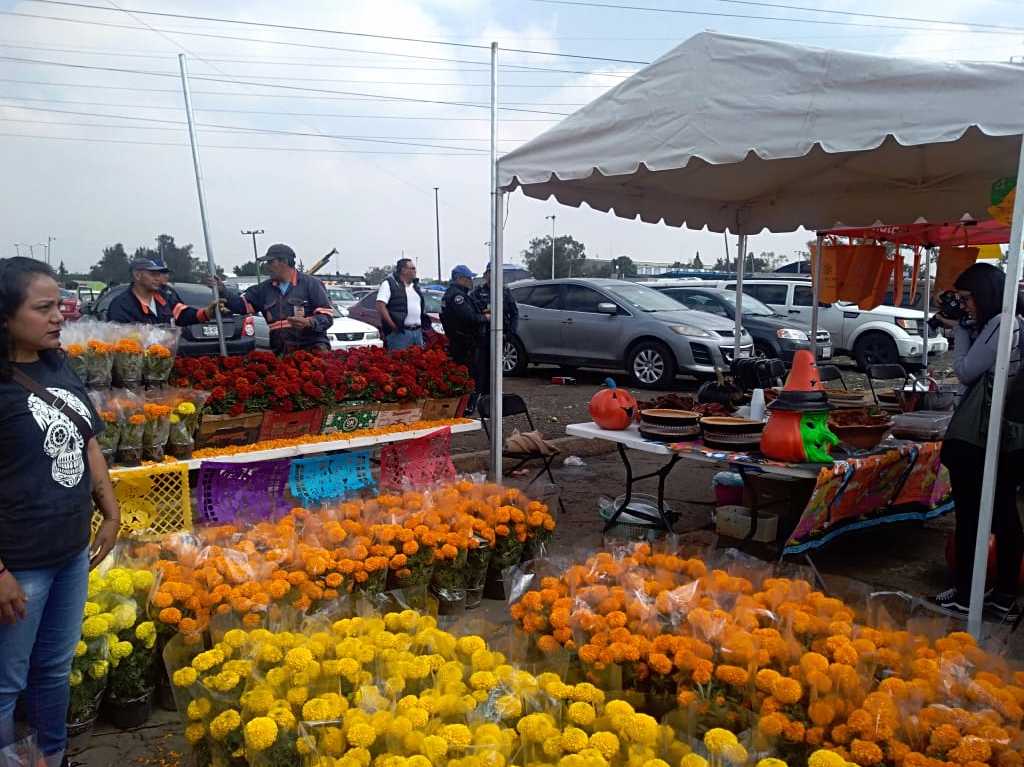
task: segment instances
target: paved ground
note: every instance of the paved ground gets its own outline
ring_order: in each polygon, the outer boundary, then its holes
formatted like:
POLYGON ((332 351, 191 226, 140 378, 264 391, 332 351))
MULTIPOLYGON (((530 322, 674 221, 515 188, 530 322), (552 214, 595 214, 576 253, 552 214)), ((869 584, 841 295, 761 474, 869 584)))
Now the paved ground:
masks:
MULTIPOLYGON (((856 604, 863 604, 872 591, 897 591, 926 596, 946 586, 944 548, 946 536, 953 528, 951 516, 924 523, 893 524, 848 535, 813 555, 813 561, 828 589, 856 604)), ((560 518, 551 553, 556 557, 574 558, 588 555, 603 543, 598 508, 601 497, 613 498, 622 492, 623 470, 616 453, 608 453, 582 456, 582 466, 561 466, 555 470, 566 512, 560 518)), ((74 745, 76 759, 91 767, 184 764, 185 747, 175 713, 157 712, 146 728, 125 734, 100 724, 90 737, 74 745)), ((507 391, 521 393, 529 403, 537 427, 551 437, 563 436, 565 424, 589 420, 586 403, 605 375, 589 372, 575 373, 578 383, 574 386, 550 385, 550 378, 558 369, 535 369, 527 378, 507 380, 507 391)), ((667 486, 667 501, 681 514, 677 529, 681 546, 719 557, 726 548, 737 542, 717 538, 710 528, 712 504, 710 471, 689 468, 674 472, 667 486)), ((989 626, 989 645, 1011 657, 1024 660, 1024 630, 1008 642, 1003 629, 989 626)), ((452 451, 462 455, 487 447, 482 433, 456 437, 452 451)), ((507 619, 503 602, 487 601, 477 614, 496 623, 507 619)), ((631 455, 637 474, 659 467, 657 456, 631 455)), ((764 548, 747 552, 773 562, 778 554, 764 548)), ((887 607, 893 615, 901 616, 901 600, 887 600, 887 607)), ((803 560, 785 565, 813 577, 803 560)), ((946 620, 928 615, 924 620, 953 628, 946 620)), ((855 386, 863 383, 849 367, 843 367, 855 386)), ((694 390, 697 384, 680 379, 680 390, 694 390)))

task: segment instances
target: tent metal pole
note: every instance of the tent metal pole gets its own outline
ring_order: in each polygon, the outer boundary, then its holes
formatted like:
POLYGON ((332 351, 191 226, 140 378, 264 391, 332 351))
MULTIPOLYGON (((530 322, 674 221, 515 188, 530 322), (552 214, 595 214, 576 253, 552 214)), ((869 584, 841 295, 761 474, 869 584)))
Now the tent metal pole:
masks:
POLYGON ((738 234, 737 257, 736 307, 734 329, 734 349, 733 358, 737 359, 742 355, 740 350, 742 333, 742 303, 744 268, 747 235, 743 234, 738 234))
MULTIPOLYGON (((1017 194, 1013 209, 997 353, 995 365, 992 399, 988 428, 977 534, 971 584, 968 630, 976 639, 980 639, 985 585, 988 544, 990 535, 1001 441, 1001 425, 1012 350, 1013 330, 1017 327, 1016 310, 1021 272, 1021 242, 1024 213, 1024 195, 1017 194)), ((1017 173, 1018 184, 1024 177, 1024 136, 1022 142, 1017 173)))
POLYGON ((930 278, 932 258, 932 250, 930 247, 925 249, 925 271, 923 315, 922 333, 923 335, 922 364, 925 376, 927 376, 929 357, 929 330, 928 323, 930 307, 931 293, 931 282, 930 278))
POLYGON ((214 301, 214 311, 218 334, 220 353, 222 357, 227 357, 227 353, 222 316, 220 309, 220 298, 214 257, 210 234, 197 136, 194 120, 185 54, 179 54, 179 66, 189 134, 205 247, 214 301))
POLYGON ((816 253, 812 261, 813 268, 812 283, 811 333, 810 341, 811 351, 815 361, 817 361, 818 341, 820 289, 823 257, 822 253, 824 236, 818 234, 816 240, 816 253))
POLYGON ((491 464, 494 482, 501 482, 503 474, 502 451, 504 442, 502 425, 503 417, 503 304, 502 203, 503 195, 498 188, 497 153, 498 42, 491 42, 490 144, 491 235, 490 270, 491 309, 490 336, 491 365, 490 376, 491 464))

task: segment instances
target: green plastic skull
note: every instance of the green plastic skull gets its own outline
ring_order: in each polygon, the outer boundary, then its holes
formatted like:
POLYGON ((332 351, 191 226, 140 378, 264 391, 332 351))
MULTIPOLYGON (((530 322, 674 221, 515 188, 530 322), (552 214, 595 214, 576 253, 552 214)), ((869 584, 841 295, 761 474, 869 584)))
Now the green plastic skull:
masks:
POLYGON ((830 448, 839 443, 839 438, 828 429, 828 411, 805 412, 801 417, 800 428, 806 460, 813 463, 831 463, 830 448))

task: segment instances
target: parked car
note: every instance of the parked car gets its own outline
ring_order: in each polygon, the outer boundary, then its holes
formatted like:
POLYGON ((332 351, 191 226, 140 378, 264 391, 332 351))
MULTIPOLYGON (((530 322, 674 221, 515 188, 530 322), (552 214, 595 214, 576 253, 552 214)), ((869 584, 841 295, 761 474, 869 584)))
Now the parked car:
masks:
MULTIPOLYGON (((742 305, 742 325, 753 337, 755 351, 767 357, 780 359, 790 364, 796 350, 810 350, 810 325, 794 317, 780 314, 752 296, 745 296, 742 305)), ((719 315, 731 320, 735 319, 736 300, 734 291, 705 287, 695 287, 690 283, 657 282, 653 287, 671 297, 690 309, 719 315)), ((824 330, 819 330, 817 337, 817 359, 829 361, 832 357, 831 335, 824 330)))
POLYGON ((77 292, 72 290, 60 288, 61 299, 59 308, 65 321, 74 321, 82 318, 82 308, 83 304, 77 292))
POLYGON ((376 294, 378 289, 377 286, 357 285, 344 285, 345 289, 352 293, 357 301, 362 299, 366 295, 371 293, 376 294))
MULTIPOLYGON (((369 346, 379 347, 383 346, 378 330, 372 326, 339 313, 335 315, 333 323, 327 332, 332 350, 338 350, 369 346)), ((253 316, 255 328, 256 348, 270 349, 269 328, 264 318, 260 315, 253 316)))
MULTIPOLYGON (((921 312, 882 304, 867 312, 854 304, 841 302, 819 305, 819 326, 830 333, 835 354, 850 354, 862 371, 872 364, 901 363, 909 367, 918 366, 925 341, 924 333, 927 329, 921 312)), ((795 274, 775 274, 744 278, 743 291, 780 313, 810 324, 812 309, 812 287, 810 278, 795 274)), ((949 343, 939 332, 928 330, 927 344, 930 355, 946 353, 949 343)), ((701 285, 735 291, 735 279, 729 280, 701 281, 701 285)))
POLYGON ((325 285, 328 296, 334 306, 342 316, 346 316, 348 308, 357 303, 359 299, 347 288, 333 285, 325 285))
MULTIPOLYGON (((217 323, 213 321, 182 327, 177 355, 186 356, 216 355, 220 353, 217 323)), ((254 318, 226 314, 222 319, 224 329, 226 349, 229 355, 243 355, 253 351, 256 345, 255 338, 256 330, 254 318)), ((205 285, 188 283, 174 283, 174 287, 183 302, 191 306, 200 307, 209 305, 212 299, 211 289, 205 285)), ((130 288, 129 284, 121 284, 106 287, 91 307, 90 315, 105 322, 109 307, 114 298, 130 288)))
MULTIPOLYGON (((720 316, 686 309, 675 300, 645 285, 606 279, 563 279, 519 282, 509 287, 519 307, 518 332, 506 338, 503 363, 506 374, 522 374, 530 363, 552 363, 573 367, 615 368, 627 370, 635 385, 645 388, 668 388, 679 372, 703 378, 728 367, 734 352, 734 323, 720 316)), ((754 340, 744 331, 739 341, 741 353, 751 354, 754 340)))
MULTIPOLYGON (((377 289, 373 288, 371 292, 367 293, 355 304, 348 308, 349 317, 371 325, 379 331, 381 330, 381 321, 376 306, 377 289)), ((444 332, 440 322, 441 300, 443 293, 431 290, 423 290, 426 313, 431 320, 431 330, 442 335, 444 332)))

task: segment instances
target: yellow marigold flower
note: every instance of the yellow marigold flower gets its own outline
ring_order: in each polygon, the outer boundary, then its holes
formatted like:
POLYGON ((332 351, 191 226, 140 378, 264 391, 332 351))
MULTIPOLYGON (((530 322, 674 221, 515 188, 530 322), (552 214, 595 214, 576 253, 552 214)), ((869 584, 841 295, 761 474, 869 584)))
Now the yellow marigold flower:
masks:
POLYGON ((305 670, 309 663, 313 661, 313 655, 311 651, 304 647, 296 647, 287 651, 284 658, 284 661, 289 670, 296 673, 305 670))
POLYGON ((147 641, 155 637, 156 633, 155 625, 153 621, 145 621, 138 624, 135 629, 135 637, 140 640, 147 641))
POLYGON ((88 650, 88 645, 80 639, 76 645, 75 653, 75 657, 80 657, 84 655, 88 650))
POLYGON ((193 659, 191 666, 198 672, 205 673, 226 660, 222 651, 218 649, 213 649, 199 654, 193 659))
POLYGON ((245 631, 238 629, 231 629, 225 633, 223 641, 234 649, 239 649, 243 647, 248 640, 248 636, 245 631))
POLYGON ((210 735, 215 740, 223 740, 232 732, 238 729, 241 725, 241 718, 239 712, 233 709, 227 709, 221 713, 210 722, 210 735))
POLYGON ((110 650, 111 657, 119 661, 130 656, 134 649, 132 643, 128 641, 118 641, 109 648, 110 650))
POLYGON ((450 724, 442 727, 439 733, 446 741, 450 749, 463 750, 472 743, 472 733, 466 725, 458 724, 450 724))
POLYGON ((131 596, 134 590, 132 578, 126 573, 122 571, 115 574, 111 571, 107 577, 107 587, 119 596, 131 596))
POLYGON ((502 719, 517 719, 521 716, 523 709, 522 702, 518 695, 510 694, 506 694, 497 698, 495 702, 495 709, 502 719))
POLYGON ((131 571, 131 578, 134 590, 141 592, 148 592, 152 587, 155 581, 155 577, 153 573, 148 570, 139 569, 131 571))
POLYGON ((199 675, 194 667, 188 666, 177 670, 172 675, 172 682, 174 686, 181 687, 187 687, 195 683, 199 675))
POLYGON ((81 670, 74 669, 70 672, 69 683, 71 687, 76 687, 80 685, 83 680, 83 676, 81 670))
POLYGON ((210 699, 205 698, 197 698, 189 702, 186 710, 187 718, 193 721, 199 721, 204 719, 209 716, 212 707, 210 699))
POLYGON ((569 718, 573 723, 586 727, 590 726, 596 718, 596 712, 594 708, 591 704, 582 701, 578 701, 569 705, 567 714, 569 718))
POLYGON ((785 761, 775 757, 767 757, 761 759, 757 762, 755 767, 789 767, 785 761))
POLYGON ((492 673, 488 671, 479 671, 470 675, 469 683, 472 688, 478 690, 489 690, 494 688, 497 684, 497 677, 492 673))
POLYGON ((584 682, 573 686, 571 692, 571 696, 573 700, 593 704, 599 704, 604 702, 605 698, 604 692, 592 684, 584 682))
POLYGON ((448 744, 445 739, 437 735, 428 735, 423 739, 422 750, 424 755, 432 762, 435 767, 439 767, 443 762, 447 756, 448 744))
POLYGON ((111 612, 113 619, 113 628, 119 631, 130 628, 135 625, 137 614, 137 610, 134 602, 128 602, 117 605, 111 612))
POLYGON ((205 737, 206 731, 204 723, 195 721, 186 726, 185 733, 186 740, 191 744, 196 745, 205 737))
POLYGON ((274 720, 280 729, 289 730, 295 729, 297 722, 289 704, 285 701, 276 701, 267 713, 268 716, 274 720))
POLYGON ((561 748, 565 751, 572 753, 578 752, 588 745, 588 737, 586 732, 576 727, 567 727, 563 732, 559 741, 561 748))
POLYGON ((370 725, 365 723, 357 722, 347 728, 346 732, 346 736, 350 744, 357 747, 368 748, 372 745, 376 739, 377 734, 375 729, 370 725))
POLYGON ((745 765, 749 757, 747 749, 740 743, 728 744, 723 750, 722 754, 727 761, 733 765, 745 765))
POLYGON ((819 749, 811 754, 808 760, 808 767, 845 767, 846 761, 842 756, 832 751, 825 749, 819 749))
POLYGON ((716 755, 723 754, 726 747, 734 745, 738 743, 736 736, 730 731, 720 728, 714 728, 709 730, 705 733, 703 741, 710 754, 716 755))
POLYGON ((486 643, 481 636, 474 635, 470 635, 459 638, 456 643, 456 648, 459 653, 467 657, 470 657, 477 652, 486 648, 486 643))
POLYGON ((588 743, 589 747, 596 749, 607 760, 611 760, 619 751, 620 745, 618 737, 613 733, 605 731, 600 731, 591 735, 588 743))
POLYGON ((106 619, 97 614, 89 617, 84 620, 82 624, 81 633, 84 638, 89 639, 97 638, 107 633, 109 627, 106 619))
POLYGON ((646 714, 635 714, 627 717, 621 734, 625 735, 628 740, 638 744, 651 745, 656 741, 659 733, 658 721, 646 714))
POLYGON ((635 713, 633 707, 626 701, 620 699, 609 701, 605 707, 605 712, 609 717, 629 715, 635 713))
POLYGON ((659 758, 649 759, 643 763, 643 767, 669 767, 669 765, 663 760, 659 758))
POLYGON ((679 767, 708 767, 708 763, 706 759, 698 754, 694 753, 690 753, 682 757, 679 767))
POLYGON ((276 741, 278 734, 278 727, 275 721, 268 717, 256 717, 247 722, 244 729, 244 738, 247 751, 254 752, 261 752, 272 746, 276 741))
POLYGON ((83 614, 84 617, 91 617, 97 615, 101 612, 100 606, 96 603, 92 601, 88 601, 84 603, 83 614))
POLYGON ((544 740, 541 746, 541 749, 545 756, 552 758, 560 758, 563 754, 563 749, 561 743, 561 735, 555 735, 544 740))
POLYGON ((406 759, 405 767, 432 767, 431 761, 425 756, 421 754, 416 754, 406 759))

